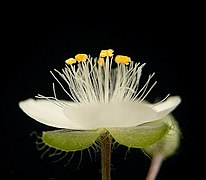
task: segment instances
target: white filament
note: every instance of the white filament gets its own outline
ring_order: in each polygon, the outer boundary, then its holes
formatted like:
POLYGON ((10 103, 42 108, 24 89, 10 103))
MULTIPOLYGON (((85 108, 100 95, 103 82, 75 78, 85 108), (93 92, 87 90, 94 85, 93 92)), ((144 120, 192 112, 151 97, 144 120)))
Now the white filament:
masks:
MULTIPOLYGON (((82 104, 87 104, 106 103, 128 101, 140 101, 144 100, 153 87, 155 86, 156 82, 153 83, 148 90, 149 83, 152 78, 154 74, 149 75, 148 79, 142 88, 139 91, 139 86, 142 69, 145 65, 145 63, 141 65, 138 63, 131 62, 129 65, 121 64, 117 64, 117 68, 112 68, 113 58, 109 57, 106 57, 104 66, 100 67, 97 62, 97 58, 93 58, 89 56, 88 60, 85 62, 81 62, 76 65, 66 65, 62 72, 55 69, 54 71, 58 73, 66 83, 68 87, 68 91, 53 73, 54 72, 50 72, 60 85, 63 90, 74 102, 82 104)), ((57 99, 55 93, 54 91, 55 99, 57 99)))

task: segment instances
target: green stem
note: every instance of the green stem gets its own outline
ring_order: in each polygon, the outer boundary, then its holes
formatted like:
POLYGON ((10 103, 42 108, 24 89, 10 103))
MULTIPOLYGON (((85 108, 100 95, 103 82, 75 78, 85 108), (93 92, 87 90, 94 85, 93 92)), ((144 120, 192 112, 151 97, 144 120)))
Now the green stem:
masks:
POLYGON ((110 134, 108 133, 110 132, 106 132, 104 133, 100 136, 101 150, 101 158, 102 174, 102 180, 110 180, 111 178, 111 150, 112 138, 110 134))

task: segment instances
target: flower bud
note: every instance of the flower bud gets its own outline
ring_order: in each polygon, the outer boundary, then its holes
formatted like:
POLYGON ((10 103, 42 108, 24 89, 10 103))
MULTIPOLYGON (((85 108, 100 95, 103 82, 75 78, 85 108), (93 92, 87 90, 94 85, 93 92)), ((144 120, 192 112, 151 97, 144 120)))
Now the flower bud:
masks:
POLYGON ((180 130, 178 122, 177 122, 171 114, 168 114, 163 120, 164 122, 168 124, 170 128, 169 130, 163 137, 153 144, 149 146, 143 148, 143 151, 150 156, 153 156, 157 154, 162 154, 164 158, 168 157, 174 154, 178 148, 180 143, 180 130))

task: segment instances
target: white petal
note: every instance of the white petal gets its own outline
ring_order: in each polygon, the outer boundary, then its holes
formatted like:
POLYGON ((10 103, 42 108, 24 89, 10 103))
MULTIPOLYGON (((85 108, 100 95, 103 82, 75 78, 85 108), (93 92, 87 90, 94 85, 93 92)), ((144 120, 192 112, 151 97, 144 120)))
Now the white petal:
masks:
MULTIPOLYGON (((22 110, 29 116, 39 122, 47 125, 59 128, 76 129, 80 130, 85 128, 81 125, 73 122, 65 116, 63 112, 63 108, 62 108, 55 104, 47 100, 39 99, 40 100, 28 99, 20 102, 19 101, 19 105, 22 110)), ((67 103, 71 105, 73 104, 75 104, 68 101, 67 103)))
POLYGON ((149 106, 144 103, 130 102, 126 102, 128 103, 105 104, 99 104, 87 106, 86 105, 77 107, 67 108, 64 109, 64 112, 67 117, 73 121, 83 125, 83 126, 88 128, 89 129, 103 128, 110 127, 129 127, 138 125, 158 119, 158 113, 149 106))
POLYGON ((168 99, 159 104, 155 105, 154 103, 153 108, 156 112, 158 112, 159 117, 160 119, 162 118, 171 112, 180 104, 181 100, 182 99, 178 96, 172 96, 168 98, 166 98, 168 99))

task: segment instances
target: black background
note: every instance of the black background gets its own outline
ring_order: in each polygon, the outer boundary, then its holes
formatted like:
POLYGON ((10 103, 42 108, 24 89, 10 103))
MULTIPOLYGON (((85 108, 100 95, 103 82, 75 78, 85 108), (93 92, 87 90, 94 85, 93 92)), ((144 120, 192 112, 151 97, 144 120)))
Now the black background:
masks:
MULTIPOLYGON (((29 135, 33 131, 40 133, 50 128, 33 120, 24 114, 17 105, 19 101, 35 96, 39 93, 45 95, 52 95, 52 85, 55 81, 49 72, 50 70, 63 68, 65 59, 72 57, 78 53, 84 53, 96 56, 103 49, 113 48, 116 54, 129 55, 133 60, 147 63, 143 72, 145 77, 153 72, 157 73, 154 78, 158 83, 147 98, 165 97, 168 93, 181 96, 182 102, 174 112, 176 118, 180 125, 182 133, 181 145, 176 154, 164 161, 157 179, 188 179, 194 175, 198 180, 201 175, 201 164, 204 153, 200 149, 203 125, 203 119, 199 117, 200 105, 197 100, 202 98, 201 88, 204 83, 200 74, 202 57, 198 57, 201 51, 198 47, 202 38, 201 34, 202 28, 201 13, 192 6, 183 6, 166 7, 158 9, 146 9, 140 13, 141 7, 125 13, 124 8, 116 11, 107 8, 103 10, 95 9, 90 10, 77 8, 71 11, 71 7, 64 13, 55 9, 48 11, 36 8, 8 9, 7 15, 2 21, 2 36, 3 54, 1 63, 1 97, 2 101, 1 110, 2 116, 0 122, 0 176, 14 179, 18 177, 25 178, 60 179, 101 179, 100 167, 100 158, 97 153, 96 162, 92 153, 93 162, 91 161, 87 152, 83 152, 83 158, 78 170, 78 166, 80 154, 77 153, 68 166, 64 167, 66 160, 55 163, 48 157, 40 158, 42 152, 36 149, 35 139, 29 135)), ((124 179, 128 180, 145 178, 150 162, 149 158, 139 150, 131 149, 124 159, 127 148, 119 146, 112 154, 112 179, 124 179)), ((64 93, 60 89, 59 96, 64 97, 64 93)))

